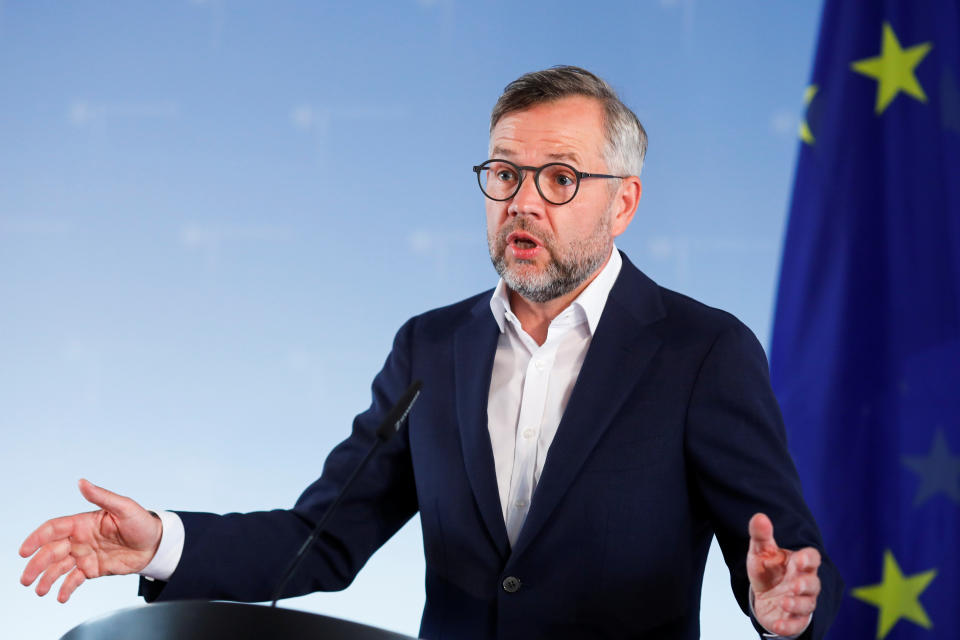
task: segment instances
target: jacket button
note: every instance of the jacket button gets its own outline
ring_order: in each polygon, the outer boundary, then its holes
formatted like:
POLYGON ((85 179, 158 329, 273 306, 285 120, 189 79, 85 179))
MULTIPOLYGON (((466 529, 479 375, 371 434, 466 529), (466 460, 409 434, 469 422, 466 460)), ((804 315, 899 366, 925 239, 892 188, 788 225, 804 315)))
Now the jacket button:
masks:
POLYGON ((515 593, 520 589, 521 585, 521 581, 517 578, 513 576, 509 576, 503 580, 502 585, 503 589, 508 593, 515 593))

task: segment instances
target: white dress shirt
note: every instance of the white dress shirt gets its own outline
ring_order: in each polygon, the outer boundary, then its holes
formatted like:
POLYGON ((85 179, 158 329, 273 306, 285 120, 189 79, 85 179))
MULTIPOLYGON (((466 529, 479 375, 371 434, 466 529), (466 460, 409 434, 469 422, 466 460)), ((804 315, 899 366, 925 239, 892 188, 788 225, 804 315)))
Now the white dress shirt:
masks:
POLYGON ((528 511, 550 447, 578 376, 610 291, 621 269, 622 261, 618 251, 614 250, 605 266, 575 300, 550 323, 545 342, 540 346, 525 332, 510 306, 506 284, 500 280, 490 301, 490 307, 500 329, 493 367, 487 405, 488 425, 502 510, 510 544, 515 544, 528 511))

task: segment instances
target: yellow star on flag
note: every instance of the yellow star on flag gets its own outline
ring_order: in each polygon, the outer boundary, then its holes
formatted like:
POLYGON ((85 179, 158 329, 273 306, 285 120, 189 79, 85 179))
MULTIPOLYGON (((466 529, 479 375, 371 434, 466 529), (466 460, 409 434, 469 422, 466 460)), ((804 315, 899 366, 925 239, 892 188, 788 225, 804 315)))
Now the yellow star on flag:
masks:
POLYGON ((905 577, 890 550, 884 552, 884 563, 881 583, 853 589, 851 593, 855 598, 879 607, 877 639, 883 640, 899 619, 904 618, 911 621, 924 628, 930 629, 933 625, 919 601, 919 597, 938 573, 935 569, 905 577))
MULTIPOLYGON (((813 134, 805 117, 803 121, 800 124, 799 135, 802 141, 809 145, 813 145, 815 141, 815 137, 813 134)), ((818 85, 813 84, 807 87, 804 93, 804 103, 805 107, 809 107, 814 97, 817 93, 819 89, 818 85)))
POLYGON ((926 102, 926 96, 913 71, 932 48, 932 43, 926 42, 902 49, 890 23, 884 22, 883 27, 881 55, 853 62, 851 66, 854 71, 877 80, 878 84, 875 112, 880 115, 901 91, 922 102, 926 102))

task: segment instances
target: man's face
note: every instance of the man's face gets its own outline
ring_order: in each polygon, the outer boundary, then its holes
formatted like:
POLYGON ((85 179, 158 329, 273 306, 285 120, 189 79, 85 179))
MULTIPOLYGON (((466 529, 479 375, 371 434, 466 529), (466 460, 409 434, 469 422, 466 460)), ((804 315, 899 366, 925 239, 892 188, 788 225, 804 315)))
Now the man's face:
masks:
MULTIPOLYGON (((554 205, 544 200, 537 191, 533 172, 525 172, 519 192, 511 199, 503 202, 486 199, 487 233, 490 255, 496 269, 511 289, 532 302, 545 302, 572 291, 598 271, 608 258, 614 237, 623 231, 614 214, 618 187, 605 179, 583 179, 573 200, 563 205, 554 205)), ((574 96, 504 115, 491 132, 491 157, 509 160, 520 166, 539 166, 551 162, 565 162, 580 171, 609 173, 602 152, 605 142, 603 130, 603 108, 596 99, 574 96)))

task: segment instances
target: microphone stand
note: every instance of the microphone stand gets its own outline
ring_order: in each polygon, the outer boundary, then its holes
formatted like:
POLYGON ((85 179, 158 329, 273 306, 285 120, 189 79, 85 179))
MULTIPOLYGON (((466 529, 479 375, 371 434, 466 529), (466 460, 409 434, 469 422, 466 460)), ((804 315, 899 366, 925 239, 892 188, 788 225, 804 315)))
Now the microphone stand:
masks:
POLYGON ((304 542, 290 563, 278 587, 275 592, 271 606, 275 608, 287 584, 305 558, 308 550, 317 540, 323 531, 326 524, 355 480, 379 447, 398 431, 420 393, 422 385, 421 380, 415 380, 406 390, 397 403, 386 416, 376 431, 376 439, 364 457, 347 479, 342 488, 319 522, 315 525, 310 535, 304 542))

